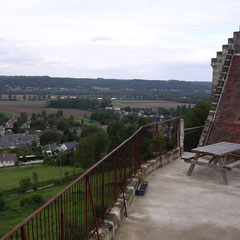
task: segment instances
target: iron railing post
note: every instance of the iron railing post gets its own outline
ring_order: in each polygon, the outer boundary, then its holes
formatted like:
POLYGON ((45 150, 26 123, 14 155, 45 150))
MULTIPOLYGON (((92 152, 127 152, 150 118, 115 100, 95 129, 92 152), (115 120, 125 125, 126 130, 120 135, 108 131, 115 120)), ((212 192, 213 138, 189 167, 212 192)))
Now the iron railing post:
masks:
POLYGON ((85 183, 85 224, 86 222, 85 228, 85 232, 86 240, 88 240, 88 213, 87 204, 88 206, 87 201, 88 195, 87 191, 88 193, 87 184, 87 176, 86 174, 85 183))
POLYGON ((104 169, 105 171, 104 166, 104 161, 102 164, 102 204, 101 202, 102 208, 102 221, 104 218, 104 204, 105 206, 104 201, 104 173, 105 173, 104 169))
POLYGON ((21 227, 21 239, 24 240, 28 240, 26 230, 25 225, 21 227))
POLYGON ((61 210, 61 240, 64 240, 64 220, 63 207, 62 194, 60 198, 61 210))
POLYGON ((114 198, 115 202, 117 199, 117 195, 116 191, 117 185, 117 162, 115 156, 114 157, 114 198))
POLYGON ((125 196, 124 192, 124 188, 122 179, 121 166, 119 155, 118 150, 116 153, 116 157, 118 160, 118 165, 120 178, 122 191, 124 205, 125 211, 125 215, 127 218, 127 210, 125 196))
POLYGON ((89 191, 90 199, 92 207, 92 211, 94 216, 94 218, 96 229, 97 235, 97 239, 100 240, 98 225, 97 220, 96 214, 94 200, 93 202, 92 192, 91 185, 89 180, 89 176, 88 175, 86 176, 87 178, 88 187, 89 191))

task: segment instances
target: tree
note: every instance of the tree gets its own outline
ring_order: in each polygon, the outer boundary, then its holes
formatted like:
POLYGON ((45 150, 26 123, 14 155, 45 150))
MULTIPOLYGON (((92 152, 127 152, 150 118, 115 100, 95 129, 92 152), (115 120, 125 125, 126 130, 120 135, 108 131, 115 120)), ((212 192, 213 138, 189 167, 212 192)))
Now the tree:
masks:
MULTIPOLYGON (((188 128, 200 126, 204 125, 204 123, 207 118, 210 107, 210 103, 208 102, 203 102, 196 104, 187 114, 187 115, 185 119, 185 127, 188 128)), ((190 150, 198 145, 199 141, 202 131, 202 129, 201 128, 196 130, 191 133, 191 131, 186 133, 184 140, 184 148, 187 150, 185 151, 190 151, 190 150)))
POLYGON ((26 112, 22 112, 20 113, 19 122, 20 126, 21 125, 27 122, 28 119, 27 114, 26 112))
POLYGON ((187 128, 190 127, 194 127, 204 125, 204 123, 207 118, 210 107, 210 103, 208 102, 201 102, 197 104, 188 112, 188 113, 185 119, 185 125, 187 128))
POLYGON ((98 131, 94 133, 90 133, 90 132, 84 137, 80 139, 78 147, 74 154, 74 159, 77 165, 80 166, 85 169, 93 165, 93 164, 101 159, 102 158, 106 151, 107 140, 107 136, 106 132, 102 129, 98 129, 98 131))
POLYGON ((115 114, 113 110, 101 110, 100 109, 96 110, 96 111, 92 113, 91 118, 93 120, 95 120, 101 122, 101 124, 108 124, 113 121, 119 119, 119 116, 116 114, 115 114))
POLYGON ((36 120, 31 122, 31 128, 38 130, 40 130, 44 131, 46 129, 47 125, 46 121, 43 119, 39 118, 36 120))
POLYGON ((114 121, 109 125, 108 129, 109 145, 108 149, 109 151, 113 149, 123 142, 128 137, 127 130, 127 129, 121 121, 114 121))
POLYGON ((66 119, 61 118, 61 119, 58 120, 57 125, 57 129, 60 130, 64 131, 65 130, 69 128, 69 126, 66 120, 66 119))
POLYGON ((47 118, 47 114, 46 110, 42 110, 41 115, 42 118, 46 119, 47 118))
POLYGON ((31 181, 30 177, 26 177, 21 179, 20 178, 19 184, 19 188, 20 192, 26 192, 31 185, 31 181))
POLYGON ((100 103, 101 108, 104 108, 105 110, 105 107, 108 107, 112 105, 112 102, 110 97, 103 97, 102 101, 101 99, 101 105, 100 103))
POLYGON ((9 101, 13 100, 12 99, 12 95, 10 93, 8 96, 9 101))
POLYGON ((59 117, 63 117, 63 110, 59 109, 57 112, 56 116, 59 117))
POLYGON ((33 121, 37 120, 37 116, 36 113, 32 113, 31 120, 32 121, 33 121))
POLYGON ((18 122, 15 122, 13 126, 13 130, 12 128, 13 132, 14 134, 15 132, 15 134, 19 132, 19 127, 18 122))
POLYGON ((43 132, 40 137, 40 144, 43 145, 59 142, 60 137, 59 136, 59 135, 56 130, 47 130, 43 132))

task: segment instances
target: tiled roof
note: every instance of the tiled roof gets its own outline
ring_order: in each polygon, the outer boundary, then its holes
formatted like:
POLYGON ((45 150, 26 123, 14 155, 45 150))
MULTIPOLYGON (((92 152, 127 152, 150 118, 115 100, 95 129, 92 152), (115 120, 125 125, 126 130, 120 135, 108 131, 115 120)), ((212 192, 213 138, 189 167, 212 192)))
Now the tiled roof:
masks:
POLYGON ((66 146, 66 148, 70 150, 70 149, 74 149, 77 148, 78 144, 75 142, 65 142, 67 143, 62 144, 66 146))
POLYGON ((14 161, 14 163, 17 159, 17 157, 16 153, 9 153, 7 154, 0 154, 0 162, 9 161, 14 161))
POLYGON ((239 108, 240 102, 240 56, 236 55, 233 58, 232 65, 228 77, 224 90, 221 97, 214 122, 210 132, 207 144, 210 144, 222 141, 226 141, 240 143, 240 106, 239 108))

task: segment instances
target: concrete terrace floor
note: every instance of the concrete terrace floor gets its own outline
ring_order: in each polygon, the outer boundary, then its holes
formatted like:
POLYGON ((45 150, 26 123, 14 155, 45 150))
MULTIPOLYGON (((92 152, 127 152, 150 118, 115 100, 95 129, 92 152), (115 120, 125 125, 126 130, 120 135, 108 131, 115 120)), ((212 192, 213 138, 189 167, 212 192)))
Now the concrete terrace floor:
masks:
POLYGON ((145 196, 136 196, 132 204, 128 210, 128 218, 124 218, 121 225, 117 231, 114 239, 117 240, 205 240, 211 239, 218 240, 240 240, 240 169, 234 169, 227 174, 230 185, 223 185, 222 177, 219 172, 200 166, 196 166, 191 177, 185 176, 190 165, 186 163, 183 160, 179 159, 154 172, 147 177, 150 183, 148 191, 145 196))

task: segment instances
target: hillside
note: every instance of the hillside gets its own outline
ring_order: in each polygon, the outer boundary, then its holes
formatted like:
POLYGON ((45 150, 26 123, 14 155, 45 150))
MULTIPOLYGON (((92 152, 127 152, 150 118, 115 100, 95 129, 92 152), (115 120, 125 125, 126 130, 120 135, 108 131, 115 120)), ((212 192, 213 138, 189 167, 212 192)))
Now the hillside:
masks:
POLYGON ((132 99, 154 99, 171 100, 185 102, 194 102, 201 100, 208 100, 210 95, 212 85, 211 82, 193 82, 174 80, 170 80, 166 81, 162 80, 146 80, 134 79, 130 80, 112 79, 107 79, 99 78, 95 79, 83 78, 55 78, 47 76, 0 76, 0 94, 43 94, 66 95, 108 96, 132 99))

